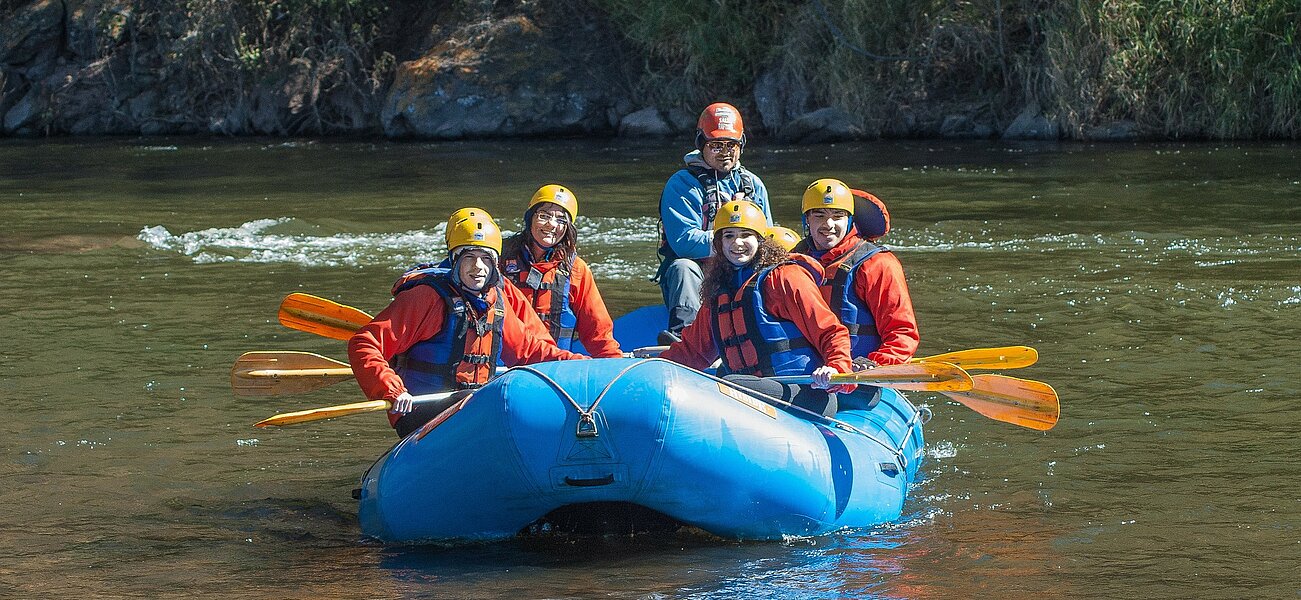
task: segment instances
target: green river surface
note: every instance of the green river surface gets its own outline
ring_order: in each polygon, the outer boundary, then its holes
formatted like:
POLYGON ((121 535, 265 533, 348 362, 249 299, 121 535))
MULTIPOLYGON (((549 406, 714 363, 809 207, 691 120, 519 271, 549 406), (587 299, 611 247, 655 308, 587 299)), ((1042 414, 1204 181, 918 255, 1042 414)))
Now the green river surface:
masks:
POLYGON ((235 357, 248 350, 304 350, 344 359, 344 343, 282 328, 275 313, 286 293, 307 291, 374 312, 387 305, 391 281, 408 265, 441 257, 443 222, 452 209, 480 204, 516 231, 524 204, 541 183, 569 184, 581 200, 580 244, 614 315, 660 300, 653 283, 657 194, 685 151, 678 140, 635 145, 621 140, 451 143, 120 138, 62 141, 0 140, 0 526, 0 597, 29 598, 889 598, 1295 598, 1301 595, 1301 150, 1297 144, 1019 145, 928 141, 781 147, 755 142, 744 158, 771 189, 778 222, 798 227, 799 194, 812 179, 832 175, 879 194, 893 214, 889 242, 905 265, 922 334, 921 355, 975 347, 1022 344, 1039 349, 1039 364, 1010 374, 1050 382, 1061 395, 1062 419, 1045 433, 991 421, 940 395, 909 394, 933 409, 924 463, 900 521, 871 530, 763 543, 739 543, 698 535, 539 539, 454 547, 386 547, 362 538, 351 493, 364 469, 396 440, 381 412, 264 431, 250 425, 277 412, 362 400, 352 382, 300 396, 249 398, 232 395, 228 375, 235 357))

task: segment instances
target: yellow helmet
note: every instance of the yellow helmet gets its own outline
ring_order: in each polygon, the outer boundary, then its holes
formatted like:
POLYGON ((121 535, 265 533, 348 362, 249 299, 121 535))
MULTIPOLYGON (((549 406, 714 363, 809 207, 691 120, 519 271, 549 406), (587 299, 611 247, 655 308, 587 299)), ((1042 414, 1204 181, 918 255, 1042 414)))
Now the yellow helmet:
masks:
POLYGON ((762 210, 754 202, 733 200, 725 203, 719 208, 713 223, 713 231, 717 232, 727 227, 736 227, 750 229, 762 235, 767 234, 768 226, 766 217, 762 210))
POLYGON ((802 240, 798 233, 789 228, 781 226, 774 226, 767 232, 767 237, 771 238, 784 248, 785 250, 790 251, 802 240))
POLYGON ((575 195, 565 187, 557 184, 547 184, 537 190, 529 202, 527 210, 532 210, 537 205, 546 202, 557 204, 567 211, 571 221, 575 221, 578 215, 578 202, 575 195))
POLYGON ((853 216, 854 210, 854 200, 851 190, 846 184, 839 180, 831 178, 823 178, 815 181, 808 186, 803 194, 801 212, 805 213, 816 208, 828 208, 845 210, 853 216))
POLYGON ((490 249, 499 255, 502 247, 502 235, 501 230, 489 214, 483 209, 470 207, 461 209, 453 213, 449 220, 446 233, 447 249, 450 255, 458 248, 462 246, 476 246, 490 249))

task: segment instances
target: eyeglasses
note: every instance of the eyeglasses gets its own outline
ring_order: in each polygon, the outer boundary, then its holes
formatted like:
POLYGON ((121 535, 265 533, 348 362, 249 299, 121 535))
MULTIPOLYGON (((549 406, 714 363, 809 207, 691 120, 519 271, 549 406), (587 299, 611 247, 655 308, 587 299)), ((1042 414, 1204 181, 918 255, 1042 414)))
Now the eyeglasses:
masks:
POLYGON ((732 152, 739 148, 740 144, 734 141, 710 141, 705 144, 706 148, 713 153, 732 152))
POLYGON ((553 224, 562 227, 569 224, 568 218, 559 214, 537 212, 534 216, 534 221, 539 224, 553 224))

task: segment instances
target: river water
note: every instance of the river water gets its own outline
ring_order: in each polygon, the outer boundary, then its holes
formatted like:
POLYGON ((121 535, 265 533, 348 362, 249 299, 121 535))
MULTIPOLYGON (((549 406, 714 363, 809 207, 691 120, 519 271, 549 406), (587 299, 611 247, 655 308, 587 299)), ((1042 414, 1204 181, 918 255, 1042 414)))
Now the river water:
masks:
POLYGON ((439 257, 443 219, 460 205, 482 205, 515 231, 524 203, 538 185, 556 180, 574 188, 582 204, 580 241, 613 314, 659 300, 653 283, 656 199, 684 149, 672 142, 631 146, 623 141, 427 143, 113 139, 0 142, 0 396, 0 597, 860 598, 1057 597, 1232 598, 1301 596, 1301 204, 1301 146, 1257 144, 1092 146, 922 142, 796 147, 753 146, 745 158, 772 190, 778 221, 798 227, 798 195, 813 178, 834 175, 883 197, 893 216, 892 244, 906 267, 923 336, 921 354, 1022 343, 1039 349, 1040 363, 1013 374, 1052 383, 1061 395, 1063 418, 1054 430, 1040 433, 989 420, 938 395, 911 394, 936 412, 926 431, 928 457, 899 522, 873 530, 773 543, 733 543, 697 535, 520 541, 452 548, 387 548, 361 539, 350 494, 361 472, 396 439, 378 413, 275 430, 254 430, 251 423, 277 412, 360 400, 353 383, 291 398, 240 398, 229 391, 230 364, 245 350, 305 350, 343 359, 343 343, 280 327, 275 310, 286 293, 303 290, 376 312, 388 302, 388 286, 404 266, 439 257))

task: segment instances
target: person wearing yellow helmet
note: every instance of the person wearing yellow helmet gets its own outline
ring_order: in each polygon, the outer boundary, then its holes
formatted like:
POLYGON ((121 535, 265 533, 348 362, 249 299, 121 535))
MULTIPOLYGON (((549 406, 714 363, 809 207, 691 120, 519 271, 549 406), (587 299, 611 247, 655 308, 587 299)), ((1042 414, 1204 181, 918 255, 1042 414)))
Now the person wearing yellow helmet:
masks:
POLYGON ((850 392, 855 386, 830 385, 831 375, 852 370, 848 332, 817 292, 822 269, 806 257, 792 255, 765 234, 769 228, 764 214, 758 206, 746 201, 727 201, 718 211, 713 226, 713 258, 706 267, 702 295, 704 301, 694 321, 683 330, 682 339, 671 344, 659 357, 702 370, 720 358, 719 374, 739 384, 823 414, 835 413, 835 396, 824 392, 850 392), (811 375, 814 389, 779 384, 763 378, 779 375, 811 375))
POLYGON ((789 252, 802 240, 801 236, 795 231, 789 228, 781 226, 773 226, 765 236, 772 239, 789 252))
POLYGON ((503 285, 497 269, 503 236, 491 215, 478 207, 458 210, 449 220, 445 237, 449 260, 439 264, 424 263, 407 271, 393 286, 393 301, 350 339, 348 345, 349 360, 360 387, 369 399, 383 399, 393 403, 388 418, 400 437, 411 433, 464 395, 454 396, 443 403, 413 405, 412 395, 451 390, 471 391, 489 382, 499 361, 509 366, 555 360, 587 357, 558 348, 522 294, 514 286, 503 285))
POLYGON ((825 177, 810 184, 802 196, 802 209, 807 236, 795 249, 818 260, 828 275, 821 287, 822 296, 850 331, 854 356, 859 366, 903 364, 912 358, 919 344, 919 333, 902 265, 890 249, 869 240, 879 237, 889 230, 889 216, 883 204, 873 195, 851 189, 840 180, 825 177))
POLYGON ((521 291, 546 326, 559 347, 569 351, 577 340, 592 357, 622 357, 622 351, 613 336, 613 323, 586 262, 578 256, 576 222, 578 215, 578 200, 571 190, 561 185, 547 184, 538 189, 531 199, 524 214, 523 230, 506 241, 500 265, 503 277, 521 291))
POLYGON ((736 199, 752 201, 761 209, 768 224, 772 223, 767 189, 759 177, 741 165, 741 158, 746 142, 744 123, 738 110, 730 104, 720 102, 709 105, 698 117, 695 150, 684 155, 685 165, 666 182, 660 198, 659 211, 661 237, 658 253, 662 261, 653 279, 659 283, 669 316, 666 330, 660 334, 660 341, 665 344, 679 337, 681 330, 692 321, 700 305, 699 288, 702 276, 702 262, 710 256, 713 235, 711 225, 718 208, 724 202, 736 199))

